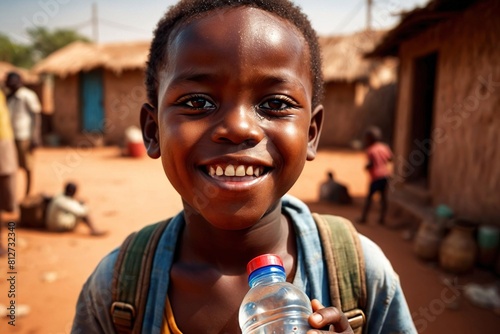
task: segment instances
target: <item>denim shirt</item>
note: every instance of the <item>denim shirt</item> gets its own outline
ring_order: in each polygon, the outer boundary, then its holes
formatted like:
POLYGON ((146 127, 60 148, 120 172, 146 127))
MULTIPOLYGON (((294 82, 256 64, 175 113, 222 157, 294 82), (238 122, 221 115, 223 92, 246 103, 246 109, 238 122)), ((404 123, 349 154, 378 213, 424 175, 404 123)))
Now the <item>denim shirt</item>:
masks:
MULTIPOLYGON (((366 237, 360 235, 366 266, 367 298, 365 334, 417 334, 416 330, 400 285, 399 278, 393 269, 389 261, 378 246, 366 237)), ((297 271, 293 283, 303 289, 310 298, 318 299, 326 306, 330 306, 326 266, 323 258, 319 234, 312 216, 307 206, 299 200, 286 194, 282 199, 282 210, 293 222, 297 236, 298 254, 297 271)), ((120 249, 115 249, 101 261, 82 288, 77 304, 72 333, 76 334, 101 333, 115 333, 110 315, 111 297, 111 285, 114 265, 120 249)), ((183 212, 173 218, 160 238, 153 265, 147 303, 142 333, 161 333, 170 272, 178 239, 184 224, 183 212)))

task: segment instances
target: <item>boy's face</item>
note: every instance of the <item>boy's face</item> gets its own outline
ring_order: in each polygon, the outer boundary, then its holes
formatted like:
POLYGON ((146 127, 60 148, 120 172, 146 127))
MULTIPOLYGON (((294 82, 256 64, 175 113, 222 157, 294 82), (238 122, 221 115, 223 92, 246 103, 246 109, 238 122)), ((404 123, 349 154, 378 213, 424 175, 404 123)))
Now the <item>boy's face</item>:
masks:
POLYGON ((322 107, 311 110, 312 88, 308 47, 302 35, 292 24, 262 10, 244 7, 233 9, 216 10, 181 27, 170 41, 166 69, 161 72, 158 92, 158 112, 143 106, 141 119, 150 157, 160 157, 167 177, 183 199, 186 210, 194 210, 218 228, 231 230, 245 228, 254 224, 273 208, 299 177, 305 162, 314 158, 322 119, 322 107))

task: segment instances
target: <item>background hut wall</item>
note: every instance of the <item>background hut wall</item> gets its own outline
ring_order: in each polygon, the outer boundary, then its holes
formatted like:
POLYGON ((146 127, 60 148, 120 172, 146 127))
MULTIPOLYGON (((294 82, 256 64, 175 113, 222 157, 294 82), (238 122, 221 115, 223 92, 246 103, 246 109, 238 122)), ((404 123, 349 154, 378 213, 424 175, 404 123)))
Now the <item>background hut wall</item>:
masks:
POLYGON ((325 84, 325 97, 324 101, 325 113, 325 118, 322 133, 320 140, 320 147, 351 147, 363 139, 363 133, 368 126, 373 125, 380 127, 384 135, 383 141, 391 143, 392 139, 396 92, 396 87, 394 83, 390 83, 379 87, 372 87, 365 83, 361 82, 330 82, 325 84))
POLYGON ((325 116, 322 133, 320 139, 320 147, 328 147, 335 146, 340 147, 349 145, 351 140, 357 135, 358 130, 356 126, 356 110, 354 107, 355 94, 356 92, 355 88, 356 84, 353 82, 330 82, 325 84, 325 96, 324 100, 325 116))
POLYGON ((422 153, 430 156, 428 187, 433 199, 433 204, 443 203, 451 206, 457 214, 478 221, 500 225, 500 64, 498 60, 500 56, 500 1, 486 1, 473 6, 449 20, 429 29, 410 40, 403 42, 400 47, 400 76, 395 135, 396 172, 405 178, 411 172, 412 164, 419 162, 411 161, 410 143, 414 140, 411 136, 411 109, 412 99, 413 65, 415 58, 433 52, 438 52, 438 57, 432 134, 426 143, 432 143, 432 150, 422 149, 422 153))
POLYGON ((139 114, 142 103, 147 102, 147 98, 144 83, 144 75, 143 70, 129 70, 125 71, 120 74, 110 71, 105 71, 104 76, 104 85, 105 99, 104 104, 106 121, 105 122, 105 143, 112 144, 122 145, 124 142, 124 134, 126 129, 130 126, 140 126, 139 119, 139 114))
POLYGON ((52 127, 54 132, 58 134, 63 144, 73 143, 76 134, 81 132, 80 109, 79 82, 79 75, 70 75, 65 77, 55 77, 54 82, 54 112, 52 118, 52 127))
POLYGON ((376 43, 384 36, 385 31, 360 31, 351 35, 335 36, 320 36, 320 43, 323 59, 323 74, 325 82, 325 96, 323 103, 325 110, 325 120, 320 142, 320 147, 350 147, 361 139, 364 131, 368 125, 376 125, 381 127, 389 140, 391 139, 395 100, 393 85, 396 80, 397 61, 393 59, 376 60, 364 58, 364 53, 373 48, 376 43))

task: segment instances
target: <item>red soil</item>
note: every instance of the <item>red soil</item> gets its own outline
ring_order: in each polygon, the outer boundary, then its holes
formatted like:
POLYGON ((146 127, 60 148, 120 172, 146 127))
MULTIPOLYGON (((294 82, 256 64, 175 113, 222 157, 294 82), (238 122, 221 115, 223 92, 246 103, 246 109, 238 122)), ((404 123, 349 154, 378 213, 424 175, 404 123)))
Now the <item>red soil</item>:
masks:
MULTIPOLYGON (((27 316, 16 318, 15 327, 9 326, 7 318, 0 318, 0 333, 35 333, 52 334, 69 333, 75 310, 76 299, 83 283, 101 258, 120 244, 129 233, 145 225, 175 214, 181 209, 181 201, 165 177, 159 161, 146 158, 135 159, 122 157, 118 148, 41 149, 36 152, 36 167, 33 193, 53 194, 60 191, 65 181, 74 180, 80 184, 79 196, 88 203, 95 221, 99 227, 111 231, 106 237, 96 238, 90 237, 85 226, 81 226, 73 233, 57 234, 18 228, 16 232, 16 303, 28 305, 31 311, 27 316), (55 273, 55 280, 51 281, 49 277, 55 273)), ((445 273, 436 265, 424 263, 414 256, 411 242, 402 239, 402 230, 386 228, 370 222, 364 226, 357 225, 359 231, 376 241, 386 253, 401 278, 402 284, 415 320, 421 333, 492 333, 499 330, 500 318, 491 311, 477 308, 462 298, 458 310, 450 310, 444 301, 454 296, 442 282, 445 273)), ((315 161, 307 163, 303 174, 290 193, 309 203, 315 211, 333 213, 353 219, 359 215, 363 196, 367 183, 367 177, 363 170, 364 158, 360 152, 322 151, 315 161), (352 195, 358 197, 352 206, 342 207, 316 203, 318 187, 328 169, 334 170, 336 179, 347 184, 352 195)), ((9 303, 8 293, 6 259, 0 257, 0 305, 9 303)), ((493 274, 476 269, 473 273, 458 278, 460 284, 471 280, 492 282, 494 278, 493 274)), ((24 188, 24 175, 20 172, 18 184, 19 194, 24 188)), ((4 219, 16 218, 16 215, 4 215, 4 219)), ((6 241, 5 227, 1 236, 6 241)))

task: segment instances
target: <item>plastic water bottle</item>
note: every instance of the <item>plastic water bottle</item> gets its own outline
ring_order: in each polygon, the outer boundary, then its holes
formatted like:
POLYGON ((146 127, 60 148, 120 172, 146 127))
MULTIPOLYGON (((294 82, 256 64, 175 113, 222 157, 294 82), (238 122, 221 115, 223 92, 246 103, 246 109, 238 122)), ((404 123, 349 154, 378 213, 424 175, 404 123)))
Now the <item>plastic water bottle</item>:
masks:
POLYGON ((250 289, 244 298, 239 310, 239 324, 243 334, 304 334, 311 328, 308 322, 308 318, 312 313, 311 302, 305 293, 297 287, 290 283, 286 282, 286 275, 282 261, 279 256, 271 254, 266 254, 257 257, 250 261, 247 266, 247 271, 249 275, 249 283, 250 289))

